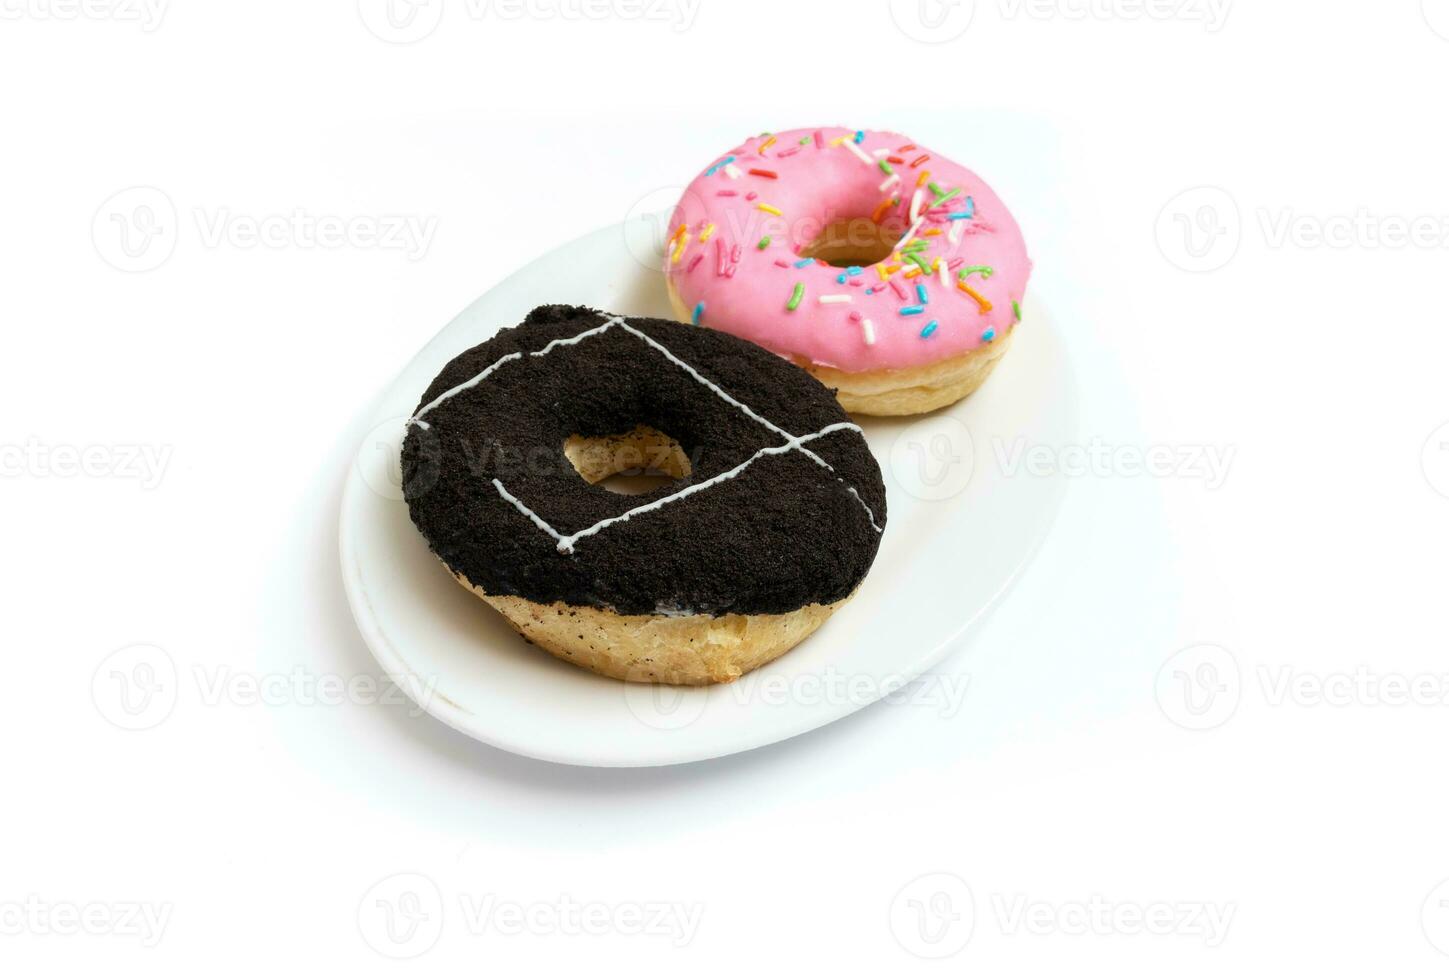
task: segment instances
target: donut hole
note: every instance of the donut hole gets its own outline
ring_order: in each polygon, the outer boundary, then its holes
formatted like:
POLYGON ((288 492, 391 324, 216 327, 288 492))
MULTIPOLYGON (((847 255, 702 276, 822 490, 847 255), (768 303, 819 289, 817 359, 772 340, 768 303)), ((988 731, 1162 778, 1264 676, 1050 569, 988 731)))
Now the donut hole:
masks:
POLYGON ((855 266, 864 267, 883 261, 893 253, 896 244, 906 231, 904 227, 898 229, 889 223, 882 225, 867 216, 834 221, 826 225, 819 236, 800 253, 804 258, 811 258, 833 267, 844 268, 855 266))
POLYGON ((587 483, 622 495, 637 495, 651 492, 692 475, 692 467, 688 456, 677 440, 648 426, 639 425, 627 433, 604 436, 570 436, 565 442, 563 451, 572 466, 587 483))

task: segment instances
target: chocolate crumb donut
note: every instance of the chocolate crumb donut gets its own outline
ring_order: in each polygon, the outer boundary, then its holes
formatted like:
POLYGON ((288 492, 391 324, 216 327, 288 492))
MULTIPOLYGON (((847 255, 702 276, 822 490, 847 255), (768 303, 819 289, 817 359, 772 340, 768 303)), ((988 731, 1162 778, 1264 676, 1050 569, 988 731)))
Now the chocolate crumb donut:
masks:
POLYGON ((725 682, 770 661, 813 632, 858 587, 875 558, 887 516, 881 473, 861 434, 828 390, 803 370, 746 340, 665 320, 614 316, 579 307, 547 306, 449 362, 421 397, 403 446, 403 487, 411 518, 455 579, 497 608, 522 635, 562 659, 620 679, 681 684, 725 682), (597 484, 616 472, 649 469, 674 479, 650 492, 625 496, 597 484))

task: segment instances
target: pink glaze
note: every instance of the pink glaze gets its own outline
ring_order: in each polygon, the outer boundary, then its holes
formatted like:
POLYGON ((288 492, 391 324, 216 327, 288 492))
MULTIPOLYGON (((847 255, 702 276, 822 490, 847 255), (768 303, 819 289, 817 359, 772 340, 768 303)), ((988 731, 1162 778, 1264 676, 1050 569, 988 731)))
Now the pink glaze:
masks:
POLYGON ((700 324, 741 336, 775 352, 851 372, 914 367, 970 351, 1004 334, 1015 323, 1031 267, 1018 225, 994 192, 977 175, 897 133, 866 131, 858 144, 853 129, 795 130, 751 138, 716 161, 689 185, 673 215, 664 271, 688 310, 698 310, 700 324), (855 273, 818 262, 797 268, 799 256, 831 222, 877 215, 901 240, 893 257, 855 273), (917 225, 909 216, 922 170, 942 193, 959 192, 936 206, 938 194, 922 184, 917 225), (918 254, 933 271, 906 276, 920 265, 903 259, 914 241, 927 244, 918 254), (787 309, 797 284, 804 284, 803 298, 794 312, 787 309), (957 283, 963 282, 992 307, 988 311, 957 283), (946 266, 948 285, 943 287, 937 260, 946 266), (878 163, 889 159, 895 182, 878 163), (918 284, 926 286, 926 303, 920 303, 918 284), (925 305, 919 314, 901 311, 925 305), (883 280, 881 272, 899 266, 883 280))

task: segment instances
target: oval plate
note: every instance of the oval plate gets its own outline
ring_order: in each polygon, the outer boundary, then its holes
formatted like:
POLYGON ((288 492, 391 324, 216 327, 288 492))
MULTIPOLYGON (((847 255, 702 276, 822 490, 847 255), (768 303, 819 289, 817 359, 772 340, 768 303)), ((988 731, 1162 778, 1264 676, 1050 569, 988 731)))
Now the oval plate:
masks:
POLYGON ((433 716, 474 738, 512 752, 554 762, 593 766, 653 766, 698 761, 770 744, 830 723, 901 688, 949 654, 1025 568, 1047 532, 1062 497, 1061 480, 1031 475, 1020 467, 1029 446, 1067 446, 1075 438, 1074 397, 1061 342, 1039 304, 1028 303, 1012 349, 985 386, 966 401, 921 419, 858 419, 882 468, 888 495, 889 522, 876 563, 855 597, 813 636, 773 663, 733 683, 706 688, 661 688, 623 683, 587 673, 526 644, 491 608, 455 584, 412 525, 399 486, 399 451, 405 420, 432 379, 449 360, 546 303, 575 303, 619 314, 672 318, 662 275, 634 258, 621 224, 576 240, 525 267, 472 304, 418 354, 379 400, 342 494, 340 545, 345 590, 362 636, 385 671, 433 716))

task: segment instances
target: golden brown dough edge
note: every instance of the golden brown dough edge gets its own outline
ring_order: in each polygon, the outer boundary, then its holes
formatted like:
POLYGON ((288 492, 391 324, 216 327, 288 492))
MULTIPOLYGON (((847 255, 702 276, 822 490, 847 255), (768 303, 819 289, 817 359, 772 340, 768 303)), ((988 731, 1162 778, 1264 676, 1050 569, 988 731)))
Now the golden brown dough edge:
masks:
MULTIPOLYGON (((961 355, 913 368, 852 373, 816 364, 801 358, 793 360, 828 387, 836 389, 838 401, 847 412, 866 415, 895 416, 922 414, 950 405, 970 395, 982 385, 1009 348, 1015 329, 1014 324, 991 342, 961 355)), ((670 300, 677 319, 687 323, 691 318, 670 282, 669 287, 670 300)))
POLYGON ((851 597, 829 605, 813 604, 785 614, 665 617, 646 615, 621 615, 606 610, 557 602, 545 604, 510 596, 491 596, 471 584, 466 577, 454 572, 455 580, 496 609, 520 635, 554 656, 604 676, 632 682, 697 686, 730 682, 784 654, 815 631, 851 597))

